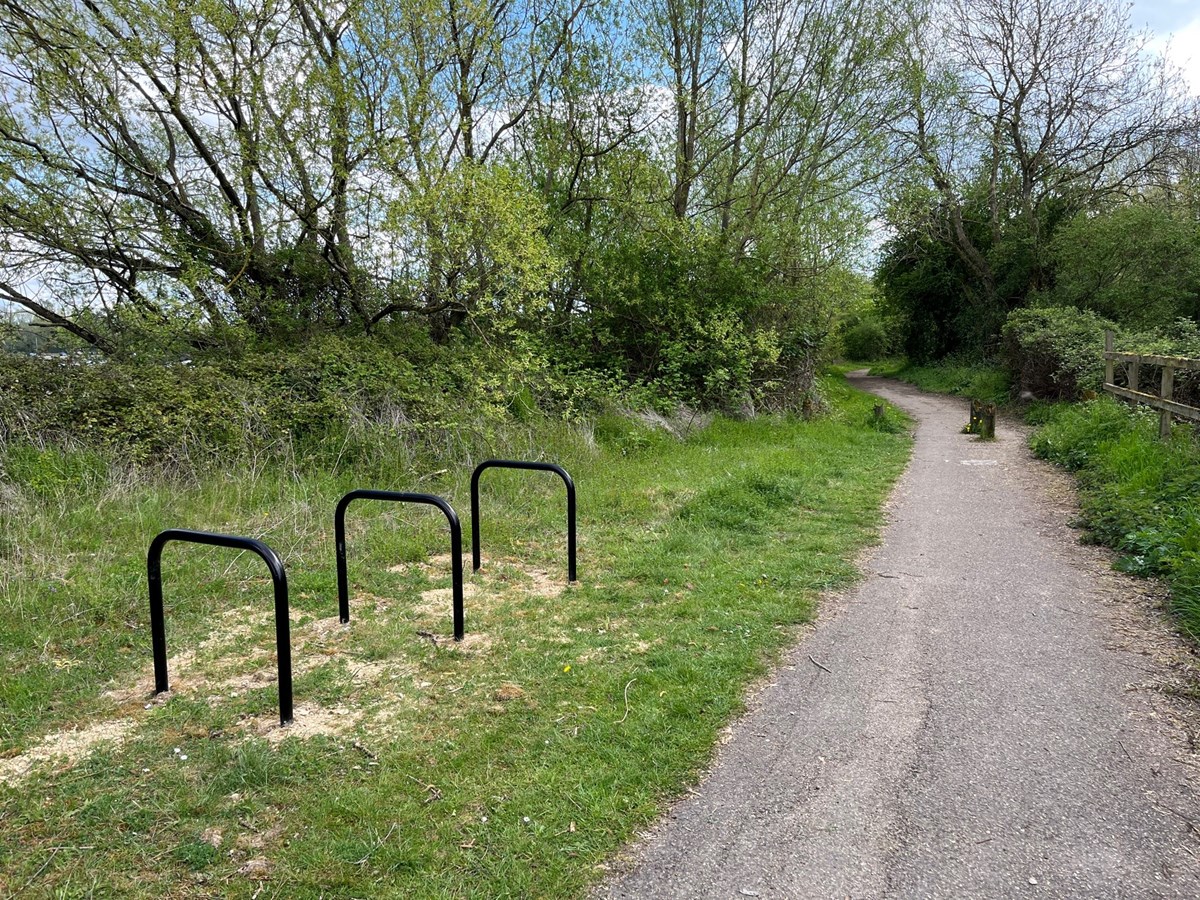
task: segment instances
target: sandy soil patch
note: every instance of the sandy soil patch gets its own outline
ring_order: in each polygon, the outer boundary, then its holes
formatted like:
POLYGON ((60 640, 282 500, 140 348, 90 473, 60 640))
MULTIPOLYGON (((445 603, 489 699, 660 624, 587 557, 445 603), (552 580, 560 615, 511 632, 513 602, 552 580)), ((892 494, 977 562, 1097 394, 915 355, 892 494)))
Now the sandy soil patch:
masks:
POLYGON ((318 736, 336 736, 349 732, 362 720, 363 710, 341 705, 331 708, 326 708, 319 705, 301 703, 294 708, 294 721, 285 726, 281 726, 275 713, 249 719, 244 724, 249 732, 265 738, 273 747, 290 738, 308 740, 318 736))
POLYGON ((11 785, 19 784, 36 769, 48 763, 58 761, 73 765, 82 760, 101 744, 109 744, 119 747, 128 737, 137 723, 130 719, 118 719, 95 724, 81 730, 58 732, 46 735, 39 744, 20 754, 0 760, 0 782, 11 785))
MULTIPOLYGON (((438 588, 424 591, 420 595, 420 602, 411 607, 413 612, 423 617, 443 615, 452 612, 453 604, 453 588, 438 588)), ((480 596, 480 587, 473 583, 464 583, 463 588, 463 595, 464 601, 480 596)))

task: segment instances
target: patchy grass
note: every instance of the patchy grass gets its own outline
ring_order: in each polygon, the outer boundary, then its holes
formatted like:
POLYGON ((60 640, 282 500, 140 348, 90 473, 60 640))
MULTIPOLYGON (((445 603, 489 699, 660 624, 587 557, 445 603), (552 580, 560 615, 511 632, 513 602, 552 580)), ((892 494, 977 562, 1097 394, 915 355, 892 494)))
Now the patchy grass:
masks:
POLYGON ((0 893, 54 896, 264 896, 562 897, 583 895, 613 850, 656 816, 705 767, 719 731, 740 709, 744 691, 811 616, 818 593, 854 578, 854 554, 877 533, 880 505, 907 457, 908 441, 894 412, 876 424, 871 399, 832 379, 824 388, 835 410, 821 421, 718 421, 681 442, 638 423, 540 432, 547 457, 567 465, 579 485, 581 583, 565 588, 562 486, 552 475, 491 471, 484 485, 484 570, 468 584, 466 642, 450 642, 449 563, 444 522, 434 510, 361 502, 351 508, 348 540, 353 601, 351 624, 337 624, 332 511, 342 491, 365 486, 440 492, 465 513, 468 472, 398 473, 385 485, 267 465, 171 483, 128 481, 97 461, 16 448, 22 471, 49 475, 0 482, 3 680, 0 689, 0 893), (286 561, 291 590, 296 723, 278 728, 269 581, 258 559, 210 548, 170 544, 163 559, 172 693, 153 700, 144 568, 146 547, 157 530, 179 526, 253 535, 271 544, 286 561))
POLYGON ((1007 371, 1000 367, 978 362, 965 362, 952 359, 926 365, 915 365, 903 360, 892 361, 874 366, 870 369, 870 374, 894 378, 910 383, 924 390, 961 396, 971 399, 1000 404, 1008 403, 1012 398, 1012 380, 1007 371))

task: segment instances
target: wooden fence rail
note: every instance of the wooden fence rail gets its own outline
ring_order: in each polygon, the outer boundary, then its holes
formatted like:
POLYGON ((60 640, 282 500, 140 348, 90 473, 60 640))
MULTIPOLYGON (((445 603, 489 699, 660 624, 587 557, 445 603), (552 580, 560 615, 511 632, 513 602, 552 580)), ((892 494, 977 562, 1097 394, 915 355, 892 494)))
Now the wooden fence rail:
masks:
POLYGON ((1200 423, 1200 408, 1176 402, 1173 398, 1175 371, 1200 371, 1200 359, 1170 357, 1114 352, 1114 333, 1108 330, 1105 334, 1105 376, 1103 388, 1108 393, 1160 410, 1160 436, 1165 438, 1169 435, 1173 415, 1200 423), (1160 390, 1158 395, 1143 392, 1140 387, 1140 369, 1142 365, 1158 366, 1162 370, 1160 390), (1126 371, 1126 388, 1115 384, 1116 367, 1120 363, 1126 371))

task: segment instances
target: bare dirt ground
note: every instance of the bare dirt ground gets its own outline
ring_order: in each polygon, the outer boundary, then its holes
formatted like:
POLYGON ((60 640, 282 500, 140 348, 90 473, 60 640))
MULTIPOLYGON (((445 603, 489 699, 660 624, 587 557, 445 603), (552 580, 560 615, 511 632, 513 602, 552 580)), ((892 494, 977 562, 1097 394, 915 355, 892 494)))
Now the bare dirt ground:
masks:
POLYGON ((596 896, 605 898, 1128 897, 1200 897, 1200 816, 1196 655, 1171 629, 1154 586, 1114 573, 1107 552, 1081 544, 1070 523, 1076 509, 1069 477, 1030 456, 1023 427, 1003 422, 993 443, 959 433, 967 418, 966 402, 859 375, 854 382, 908 410, 919 421, 913 460, 890 502, 882 545, 864 560, 864 579, 854 590, 827 603, 816 628, 806 634, 728 737, 709 776, 622 863, 596 896))

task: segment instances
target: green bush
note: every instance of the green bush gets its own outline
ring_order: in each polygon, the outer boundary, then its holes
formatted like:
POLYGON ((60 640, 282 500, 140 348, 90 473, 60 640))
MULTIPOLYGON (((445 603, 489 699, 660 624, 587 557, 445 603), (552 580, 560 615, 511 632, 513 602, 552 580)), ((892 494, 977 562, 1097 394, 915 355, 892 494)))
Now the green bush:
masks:
POLYGON ((1098 212, 1079 213, 1056 232, 1050 250, 1055 267, 1053 302, 1094 311, 1130 327, 1152 327, 1157 323, 1200 313, 1200 223, 1184 211, 1186 206, 1149 202, 1131 202, 1098 212))
MULTIPOLYGON (((1162 325, 1155 329, 1117 335, 1117 351, 1132 352, 1148 355, 1200 358, 1200 327, 1192 319, 1180 318, 1166 325, 1162 325)), ((1176 401, 1200 407, 1200 373, 1184 370, 1175 371, 1173 397, 1176 401)), ((1140 384, 1154 389, 1160 384, 1162 367, 1143 364, 1140 369, 1140 384)), ((1117 375, 1118 384, 1122 381, 1123 374, 1118 366, 1117 375)))
POLYGON ((1018 309, 1008 316, 1002 331, 1004 360, 1019 390, 1041 398, 1076 399, 1086 391, 1100 391, 1104 373, 1103 351, 1105 330, 1116 330, 1116 324, 1091 312, 1070 308, 1018 309))
MULTIPOLYGON (((1155 328, 1136 331, 1122 329, 1118 325, 1091 312, 1067 307, 1016 310, 1009 317, 1004 328, 1004 356, 1006 365, 1022 391, 1044 399, 1077 399, 1088 391, 1099 392, 1102 386, 1105 366, 1102 354, 1106 329, 1114 332, 1116 351, 1152 355, 1200 358, 1200 326, 1190 319, 1182 318, 1155 328)), ((1175 399, 1200 406, 1200 378, 1187 371, 1176 372, 1175 399)), ((1161 376, 1160 367, 1142 364, 1139 381, 1143 385, 1157 385, 1161 376)), ((1117 366, 1117 383, 1124 383, 1123 367, 1117 366)))
POLYGON ((678 324, 679 334, 662 342, 659 379, 671 387, 670 393, 702 408, 737 409, 753 392, 755 375, 775 362, 779 355, 775 333, 769 329, 750 330, 739 316, 729 313, 715 313, 698 320, 686 320, 678 324))
POLYGON ((888 336, 882 324, 873 319, 866 319, 847 329, 842 337, 843 351, 848 360, 875 360, 886 356, 889 350, 888 336))
POLYGON ((50 360, 0 353, 0 444, 85 447, 140 465, 194 465, 269 451, 327 462, 386 441, 411 448, 438 447, 472 434, 483 440, 497 424, 536 416, 543 407, 559 412, 568 398, 572 412, 619 386, 605 383, 565 398, 544 358, 536 350, 516 344, 496 345, 435 344, 422 334, 399 331, 374 337, 316 334, 298 346, 253 345, 204 354, 187 361, 147 358, 50 360))
MULTIPOLYGON (((382 476, 417 457, 467 459, 494 452, 498 443, 548 418, 577 424, 613 409, 673 409, 669 392, 653 384, 634 384, 621 373, 560 365, 549 360, 542 346, 523 336, 473 342, 459 336, 439 345, 418 329, 395 328, 372 336, 316 333, 295 346, 255 344, 197 353, 193 359, 44 359, 0 352, 0 449, 12 450, 0 476, 38 491, 52 491, 61 480, 53 448, 83 450, 111 463, 186 471, 233 464, 266 455, 283 457, 302 468, 378 470, 382 476)), ((611 440, 631 452, 649 441, 649 430, 631 423, 623 413, 596 430, 605 441, 608 424, 617 430, 611 440)), ((713 393, 735 389, 748 370, 727 362, 728 378, 722 377, 715 343, 706 362, 696 349, 695 372, 712 363, 713 393)), ((728 342, 737 357, 744 335, 731 329, 728 342)))

